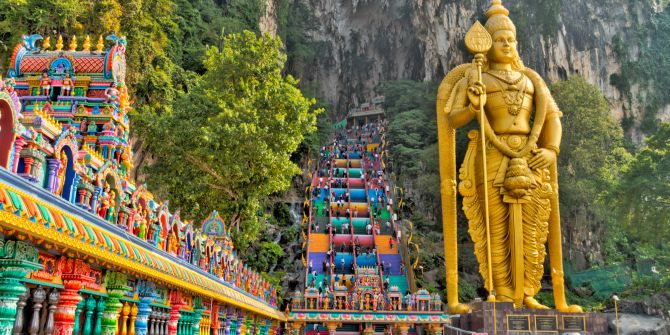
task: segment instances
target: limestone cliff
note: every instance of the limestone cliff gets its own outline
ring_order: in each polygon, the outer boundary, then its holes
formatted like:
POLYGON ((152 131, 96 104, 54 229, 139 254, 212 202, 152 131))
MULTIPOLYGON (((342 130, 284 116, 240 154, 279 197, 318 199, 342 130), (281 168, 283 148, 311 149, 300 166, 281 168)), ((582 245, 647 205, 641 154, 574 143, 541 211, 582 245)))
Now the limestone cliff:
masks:
MULTIPOLYGON (((380 81, 396 79, 440 80, 449 69, 470 59, 462 42, 465 33, 475 19, 482 19, 489 0, 268 0, 268 12, 262 20, 262 30, 282 33, 282 23, 272 22, 273 17, 276 21, 278 9, 300 6, 308 12, 313 24, 303 31, 315 56, 307 61, 295 60, 292 66, 294 74, 301 78, 303 86, 309 87, 317 97, 332 104, 338 115, 342 116, 351 107, 369 98, 380 81)), ((526 65, 538 71, 551 82, 576 74, 582 75, 590 82, 600 87, 610 102, 613 115, 619 120, 627 118, 631 123, 627 130, 628 136, 639 144, 644 136, 639 128, 644 112, 648 92, 633 84, 628 92, 621 92, 612 82, 612 76, 621 73, 621 56, 615 53, 616 40, 635 46, 640 37, 635 28, 642 26, 652 13, 665 10, 668 0, 627 1, 623 0, 519 0, 505 2, 519 31, 520 53, 526 65)), ((655 117, 670 121, 670 108, 660 108, 655 117)), ((639 49, 625 49, 629 61, 635 61, 639 49)), ((296 18, 289 16, 284 24, 291 26, 296 18)))

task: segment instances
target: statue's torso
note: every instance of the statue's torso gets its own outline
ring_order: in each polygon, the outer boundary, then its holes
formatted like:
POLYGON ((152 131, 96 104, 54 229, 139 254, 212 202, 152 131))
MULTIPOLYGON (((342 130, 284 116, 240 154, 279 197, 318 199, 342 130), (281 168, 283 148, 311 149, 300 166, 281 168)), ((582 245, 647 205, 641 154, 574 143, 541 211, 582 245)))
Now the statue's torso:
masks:
POLYGON ((487 101, 485 107, 485 112, 495 133, 500 135, 509 134, 527 135, 531 132, 530 117, 533 109, 534 95, 535 89, 530 79, 521 73, 516 71, 506 73, 502 71, 490 70, 482 74, 483 82, 487 90, 487 101))

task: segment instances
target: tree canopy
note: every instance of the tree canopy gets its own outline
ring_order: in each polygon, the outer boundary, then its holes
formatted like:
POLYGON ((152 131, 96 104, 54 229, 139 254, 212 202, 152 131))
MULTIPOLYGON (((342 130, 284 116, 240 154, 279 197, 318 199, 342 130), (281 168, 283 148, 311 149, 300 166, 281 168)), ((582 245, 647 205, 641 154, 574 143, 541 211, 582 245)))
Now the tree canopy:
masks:
POLYGON ((222 50, 212 46, 206 51, 205 74, 195 80, 188 93, 179 93, 170 111, 160 114, 140 114, 146 133, 147 142, 156 162, 149 167, 149 185, 171 198, 173 207, 178 207, 189 217, 199 217, 216 209, 235 226, 243 230, 237 241, 241 249, 250 240, 245 237, 255 237, 261 218, 261 197, 287 189, 293 176, 299 173, 301 169, 289 159, 306 135, 315 130, 316 116, 321 110, 310 110, 315 101, 303 97, 294 78, 281 75, 286 59, 280 39, 265 35, 260 37, 248 30, 240 34, 231 34, 224 39, 222 50))

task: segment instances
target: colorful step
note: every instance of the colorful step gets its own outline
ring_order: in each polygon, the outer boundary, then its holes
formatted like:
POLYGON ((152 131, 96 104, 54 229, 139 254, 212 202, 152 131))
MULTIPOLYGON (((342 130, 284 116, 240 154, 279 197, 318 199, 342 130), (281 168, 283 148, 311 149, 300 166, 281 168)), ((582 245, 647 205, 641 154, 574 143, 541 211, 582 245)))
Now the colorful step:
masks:
POLYGON ((315 233, 310 234, 309 249, 310 255, 312 253, 327 252, 329 247, 329 237, 327 234, 315 233))

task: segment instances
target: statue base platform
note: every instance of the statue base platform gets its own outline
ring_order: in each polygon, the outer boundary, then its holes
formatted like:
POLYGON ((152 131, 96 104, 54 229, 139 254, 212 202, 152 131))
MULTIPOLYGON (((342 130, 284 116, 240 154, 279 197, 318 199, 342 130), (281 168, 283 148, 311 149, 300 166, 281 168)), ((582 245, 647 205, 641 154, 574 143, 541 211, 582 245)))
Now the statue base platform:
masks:
MULTIPOLYGON (((607 315, 596 313, 563 313, 557 310, 528 309, 524 308, 515 309, 512 302, 475 302, 471 304, 472 309, 471 313, 458 316, 452 319, 452 326, 477 333, 500 334, 540 334, 563 333, 593 335, 604 335, 608 333, 607 315)), ((446 328, 446 335, 456 335, 456 331, 446 328)))

